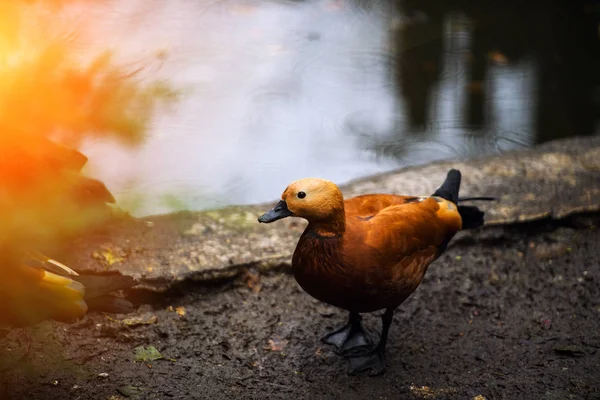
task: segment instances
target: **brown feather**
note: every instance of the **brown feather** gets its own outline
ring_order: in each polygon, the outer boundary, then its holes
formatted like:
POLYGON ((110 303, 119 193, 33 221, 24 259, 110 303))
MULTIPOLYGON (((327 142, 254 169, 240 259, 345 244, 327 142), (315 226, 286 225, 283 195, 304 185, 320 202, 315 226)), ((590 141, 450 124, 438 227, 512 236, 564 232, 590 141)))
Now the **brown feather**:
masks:
MULTIPOLYGON (((357 312, 369 312, 385 308, 395 308, 405 300, 419 285, 430 263, 439 256, 441 249, 461 227, 461 220, 455 204, 439 198, 419 198, 412 196, 399 196, 386 194, 356 196, 338 204, 344 205, 333 210, 324 218, 322 211, 314 213, 309 202, 302 207, 295 207, 295 215, 304 217, 309 220, 309 224, 299 241, 293 257, 293 273, 301 287, 315 298, 338 307, 357 312), (318 214, 319 218, 310 218, 318 214)), ((296 183, 287 189, 283 199, 292 204, 301 202, 294 198, 290 199, 296 188, 296 183)), ((329 189, 328 195, 342 197, 337 186, 335 190, 329 189)), ((339 203, 334 198, 324 207, 317 203, 317 208, 330 209, 329 204, 339 203)))

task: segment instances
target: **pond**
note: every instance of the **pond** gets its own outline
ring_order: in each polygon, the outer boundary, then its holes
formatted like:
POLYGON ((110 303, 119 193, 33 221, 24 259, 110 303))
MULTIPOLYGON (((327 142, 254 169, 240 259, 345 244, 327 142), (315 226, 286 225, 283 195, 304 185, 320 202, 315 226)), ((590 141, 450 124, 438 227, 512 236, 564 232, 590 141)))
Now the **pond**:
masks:
POLYGON ((105 182, 123 208, 138 216, 185 209, 198 210, 233 204, 274 201, 291 180, 315 175, 343 183, 358 177, 440 159, 460 159, 527 147, 558 137, 598 134, 598 13, 577 0, 551 6, 525 5, 515 2, 406 1, 402 2, 323 0, 303 1, 115 0, 88 4, 76 9, 90 49, 113 48, 124 63, 148 59, 160 60, 148 73, 184 90, 180 102, 156 116, 146 140, 139 147, 125 148, 115 142, 87 141, 81 150, 90 157, 89 173, 105 182))

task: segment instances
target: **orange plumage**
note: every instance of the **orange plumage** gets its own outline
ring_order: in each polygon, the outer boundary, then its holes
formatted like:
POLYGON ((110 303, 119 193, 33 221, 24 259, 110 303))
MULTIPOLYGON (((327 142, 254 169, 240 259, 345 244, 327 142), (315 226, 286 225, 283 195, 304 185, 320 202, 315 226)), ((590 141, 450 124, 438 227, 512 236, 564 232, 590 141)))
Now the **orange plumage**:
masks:
POLYGON ((324 340, 346 352, 353 352, 356 357, 351 357, 351 373, 371 368, 375 374, 385 369, 384 349, 394 310, 418 287, 428 267, 444 250, 451 239, 463 226, 472 227, 483 225, 483 213, 475 207, 457 206, 461 172, 451 169, 444 184, 431 197, 421 197, 383 194, 363 195, 345 200, 335 183, 320 179, 304 179, 294 182, 287 187, 276 207, 259 218, 260 222, 272 222, 288 216, 304 217, 309 223, 298 243, 292 259, 293 274, 302 288, 312 296, 327 303, 350 311, 350 320, 346 326, 326 336, 324 340), (383 329, 380 343, 373 349, 361 325, 359 313, 380 310, 386 309, 383 319, 383 329))
MULTIPOLYGON (((36 266, 37 262, 30 261, 26 264, 2 265, 0 277, 0 327, 19 327, 32 325, 50 319, 65 322, 73 322, 87 313, 89 308, 98 311, 120 313, 128 313, 134 310, 132 304, 123 298, 111 293, 123 289, 128 289, 136 284, 133 278, 115 273, 106 275, 80 275, 73 272, 69 274, 64 271, 58 274, 58 268, 52 267, 57 273, 52 272, 41 266, 36 266)), ((53 260, 47 259, 43 264, 50 262, 60 264, 53 260)))
POLYGON ((133 311, 133 304, 112 293, 136 285, 134 278, 116 273, 99 275, 80 275, 64 265, 39 253, 56 248, 58 243, 102 222, 112 213, 107 203, 114 203, 115 199, 102 182, 85 176, 80 172, 88 159, 80 152, 55 143, 42 136, 10 135, 5 134, 0 137, 0 232, 0 327, 28 326, 48 319, 71 321, 82 316, 90 309, 101 311, 123 313, 133 311))

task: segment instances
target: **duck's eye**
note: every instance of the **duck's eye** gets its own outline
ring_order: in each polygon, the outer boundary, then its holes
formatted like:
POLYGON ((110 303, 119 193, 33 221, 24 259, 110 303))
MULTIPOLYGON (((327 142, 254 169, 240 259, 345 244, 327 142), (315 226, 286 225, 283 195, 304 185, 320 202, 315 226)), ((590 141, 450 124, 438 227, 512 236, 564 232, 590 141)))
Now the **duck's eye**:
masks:
POLYGON ((305 198, 306 197, 306 193, 302 191, 300 191, 299 193, 298 191, 297 197, 301 199, 305 198))

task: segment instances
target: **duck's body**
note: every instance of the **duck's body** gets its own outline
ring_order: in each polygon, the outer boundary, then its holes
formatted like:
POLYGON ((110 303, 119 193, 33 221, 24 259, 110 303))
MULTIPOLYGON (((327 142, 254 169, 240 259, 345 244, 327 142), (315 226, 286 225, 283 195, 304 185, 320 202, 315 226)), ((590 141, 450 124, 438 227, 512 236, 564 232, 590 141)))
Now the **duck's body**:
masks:
POLYGON ((425 199, 406 196, 382 195, 366 195, 345 200, 345 233, 322 237, 310 224, 299 240, 292 261, 294 275, 301 287, 314 297, 329 304, 351 311, 370 312, 400 305, 419 285, 429 264, 439 255, 444 245, 461 227, 461 219, 453 204, 440 198, 441 203, 430 197, 425 199))
POLYGON ((386 310, 383 316, 383 328, 379 344, 366 355, 351 358, 351 372, 370 369, 379 374, 385 369, 384 352, 388 330, 395 310, 419 285, 428 267, 445 249, 448 243, 460 229, 483 225, 483 213, 475 207, 457 206, 461 176, 459 171, 451 170, 442 186, 433 195, 421 197, 384 194, 363 195, 345 200, 335 184, 321 179, 304 179, 293 183, 284 191, 281 202, 273 209, 259 218, 259 222, 270 222, 289 216, 299 216, 308 220, 309 224, 300 238, 293 256, 292 267, 295 278, 303 289, 318 300, 350 311, 350 317, 347 325, 325 337, 325 341, 345 351, 367 346, 369 341, 361 325, 359 313, 386 310))

